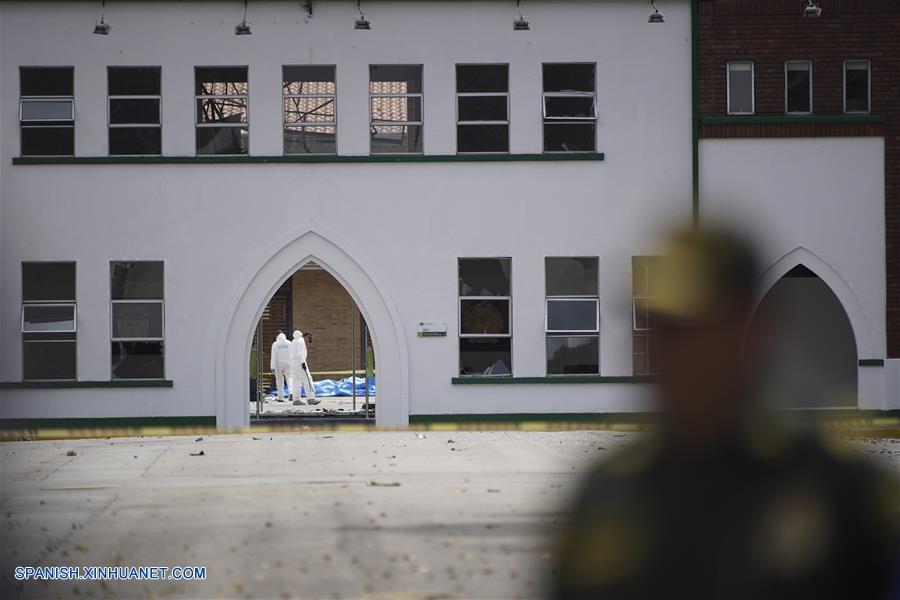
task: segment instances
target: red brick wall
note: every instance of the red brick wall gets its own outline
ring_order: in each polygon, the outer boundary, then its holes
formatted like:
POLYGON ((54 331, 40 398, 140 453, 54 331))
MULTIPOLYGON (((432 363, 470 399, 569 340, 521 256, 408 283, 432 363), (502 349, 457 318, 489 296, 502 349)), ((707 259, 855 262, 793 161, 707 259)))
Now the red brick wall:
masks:
POLYGON ((309 348, 309 364, 313 373, 325 371, 342 371, 351 369, 353 357, 359 357, 360 313, 358 309, 352 309, 352 300, 349 294, 337 280, 326 271, 318 269, 297 271, 291 278, 293 297, 293 327, 302 331, 311 331, 314 335, 313 343, 309 348), (351 319, 355 319, 356 337, 355 351, 351 343, 351 319))
POLYGON ((699 0, 699 116, 726 116, 726 62, 734 60, 752 60, 755 64, 756 115, 784 115, 784 63, 788 60, 811 60, 813 64, 813 110, 815 115, 840 115, 843 111, 843 60, 848 59, 867 59, 871 61, 871 114, 887 117, 885 124, 844 124, 706 125, 701 126, 701 137, 780 137, 854 135, 883 135, 885 142, 885 191, 887 291, 887 351, 889 357, 900 357, 900 0, 818 0, 823 11, 820 19, 802 19, 803 0, 699 0))

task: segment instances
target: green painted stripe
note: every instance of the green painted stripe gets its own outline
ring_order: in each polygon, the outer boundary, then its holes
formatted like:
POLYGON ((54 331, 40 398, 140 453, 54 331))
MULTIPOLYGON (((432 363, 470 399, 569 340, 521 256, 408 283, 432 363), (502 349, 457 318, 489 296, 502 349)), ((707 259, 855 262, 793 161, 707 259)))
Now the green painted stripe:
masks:
POLYGON ((58 428, 63 429, 129 428, 131 429, 149 427, 198 427, 209 426, 216 427, 216 416, 181 416, 85 418, 0 419, 0 429, 9 430, 29 430, 58 428))
POLYGON ((548 161, 553 162, 576 161, 604 161, 604 153, 545 153, 543 154, 471 154, 449 155, 377 155, 355 156, 328 155, 294 156, 141 156, 137 157, 123 156, 47 157, 33 156, 12 158, 12 164, 17 165, 142 165, 165 164, 268 164, 287 163, 291 164, 350 163, 425 163, 468 162, 525 162, 548 161))
POLYGON ((659 413, 649 412, 640 413, 498 413, 476 414, 425 414, 409 415, 409 424, 448 423, 501 423, 524 422, 567 422, 578 423, 582 422, 595 423, 629 423, 654 424, 660 421, 659 413))
POLYGON ((859 359, 858 363, 860 367, 875 366, 884 366, 884 359, 859 359))
POLYGON ((455 377, 450 380, 453 385, 503 384, 609 384, 613 383, 617 384, 654 383, 657 379, 647 376, 612 376, 590 375, 561 375, 559 376, 531 377, 487 377, 483 376, 455 377))
POLYGON ((706 116, 700 117, 700 123, 706 125, 747 124, 755 125, 760 124, 845 124, 868 123, 886 123, 886 117, 881 115, 819 115, 801 116, 779 115, 750 115, 746 116, 706 116))
POLYGON ((9 382, 0 382, 0 389, 61 389, 84 388, 171 388, 175 385, 172 380, 112 380, 108 381, 31 381, 9 382))

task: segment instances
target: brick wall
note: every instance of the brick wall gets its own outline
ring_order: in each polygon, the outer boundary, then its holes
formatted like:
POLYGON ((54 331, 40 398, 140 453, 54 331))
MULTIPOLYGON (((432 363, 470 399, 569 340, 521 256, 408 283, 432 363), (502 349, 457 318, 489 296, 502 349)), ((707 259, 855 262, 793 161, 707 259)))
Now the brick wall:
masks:
POLYGON ((726 62, 734 60, 753 60, 755 65, 756 115, 784 115, 784 63, 788 60, 809 60, 813 62, 813 110, 815 115, 840 115, 843 111, 843 60, 848 59, 867 59, 871 61, 871 114, 887 117, 884 124, 833 125, 828 123, 701 125, 701 137, 794 137, 852 135, 883 135, 885 142, 885 180, 887 327, 887 352, 889 357, 900 357, 900 0, 819 0, 823 11, 820 19, 805 19, 800 16, 805 2, 801 0, 700 0, 699 5, 699 116, 726 116, 726 62))
MULTIPOLYGON (((359 309, 352 309, 352 298, 338 281, 325 270, 316 269, 296 271, 291 280, 293 303, 293 327, 302 331, 311 331, 314 335, 314 342, 309 348, 309 365, 313 372, 350 370, 353 356, 359 357, 360 316, 359 309), (351 319, 355 319, 356 335, 355 353, 351 344, 351 319)), ((357 368, 361 367, 363 363, 357 362, 357 368)))

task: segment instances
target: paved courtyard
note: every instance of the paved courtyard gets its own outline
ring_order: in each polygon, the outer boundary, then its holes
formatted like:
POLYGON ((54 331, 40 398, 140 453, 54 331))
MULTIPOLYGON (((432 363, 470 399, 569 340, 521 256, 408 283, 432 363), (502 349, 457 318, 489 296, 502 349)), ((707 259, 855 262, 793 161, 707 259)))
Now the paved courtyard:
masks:
MULTIPOLYGON (((587 465, 641 435, 594 431, 570 432, 404 432, 258 434, 5 443, 0 446, 2 530, 0 557, 0 597, 52 598, 56 597, 347 598, 506 598, 539 596, 553 556, 551 542, 560 513, 587 465), (206 566, 206 581, 98 581, 16 582, 12 576, 15 566, 206 566)), ((899 440, 861 440, 859 448, 900 474, 899 440)))

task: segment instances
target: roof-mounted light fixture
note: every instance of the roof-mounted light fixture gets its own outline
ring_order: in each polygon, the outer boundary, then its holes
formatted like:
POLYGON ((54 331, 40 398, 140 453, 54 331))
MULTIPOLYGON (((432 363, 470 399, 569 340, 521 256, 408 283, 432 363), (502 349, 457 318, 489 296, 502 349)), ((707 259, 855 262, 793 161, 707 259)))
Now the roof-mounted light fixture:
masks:
POLYGON ((805 6, 802 14, 803 18, 820 18, 822 10, 813 0, 807 0, 807 5, 805 6))
POLYGON ((361 1, 357 0, 357 6, 360 17, 355 21, 354 28, 356 30, 371 30, 371 24, 366 18, 361 8, 361 1))
POLYGON ((313 14, 313 5, 312 0, 305 0, 303 7, 307 14, 308 18, 312 18, 313 14))
POLYGON ((111 29, 111 25, 105 22, 104 18, 105 4, 105 0, 101 0, 101 11, 100 20, 96 22, 94 28, 93 33, 99 35, 109 35, 111 29))
POLYGON ((665 23, 665 15, 659 11, 656 5, 654 0, 650 0, 650 5, 653 10, 648 18, 648 23, 665 23))
POLYGON ((251 35, 251 30, 250 26, 247 22, 246 18, 247 10, 247 0, 244 0, 243 7, 242 20, 235 28, 235 35, 251 35))
POLYGON ((516 0, 516 4, 518 16, 514 21, 513 26, 513 31, 529 31, 530 29, 529 23, 523 16, 520 9, 520 0, 516 0))

